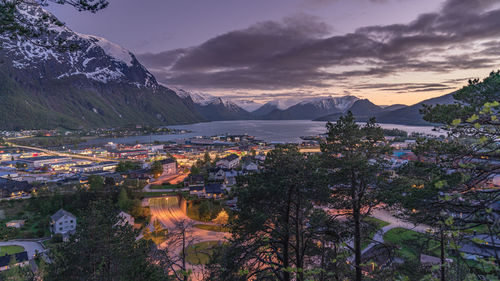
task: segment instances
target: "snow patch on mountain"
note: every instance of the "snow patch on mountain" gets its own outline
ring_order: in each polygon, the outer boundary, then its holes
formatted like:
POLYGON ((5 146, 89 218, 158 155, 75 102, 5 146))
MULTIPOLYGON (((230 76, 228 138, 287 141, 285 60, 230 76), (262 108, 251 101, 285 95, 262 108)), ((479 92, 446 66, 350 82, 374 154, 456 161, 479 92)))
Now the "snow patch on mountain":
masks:
POLYGON ((274 100, 267 103, 268 104, 274 106, 278 109, 281 110, 285 110, 301 102, 303 100, 299 99, 277 99, 279 100, 274 100))
POLYGON ((299 103, 302 105, 311 104, 319 108, 328 110, 329 109, 336 109, 343 112, 349 109, 359 98, 352 96, 348 96, 334 97, 331 96, 327 97, 321 97, 306 99, 299 103))
POLYGON ((228 99, 223 98, 204 93, 199 93, 189 92, 183 89, 173 88, 178 96, 184 99, 190 97, 194 103, 201 106, 216 105, 222 105, 230 111, 236 112, 242 109, 236 103, 228 99))
POLYGON ((241 108, 249 112, 255 111, 256 110, 262 106, 264 105, 262 103, 258 103, 251 100, 243 100, 233 99, 232 102, 239 106, 241 108))
POLYGON ((74 32, 81 37, 85 38, 91 41, 104 50, 106 54, 116 60, 116 61, 125 63, 127 66, 132 67, 134 58, 132 56, 131 52, 124 48, 104 38, 98 36, 92 35, 81 34, 74 32))
MULTIPOLYGON (((5 35, 0 35, 0 53, 5 52, 12 60, 13 68, 38 72, 39 77, 63 79, 68 77, 82 75, 89 79, 103 83, 113 82, 128 83, 141 87, 157 89, 158 85, 155 78, 139 63, 130 51, 104 38, 92 35, 81 34, 73 31, 67 27, 52 24, 48 27, 49 31, 32 40, 28 40, 19 37, 15 38, 5 35), (79 46, 74 50, 68 50, 64 51, 58 50, 56 46, 50 46, 52 42, 60 42, 72 46, 79 46)), ((18 11, 20 16, 25 18, 29 22, 35 23, 39 18, 54 17, 39 5, 31 3, 19 5, 18 11)))

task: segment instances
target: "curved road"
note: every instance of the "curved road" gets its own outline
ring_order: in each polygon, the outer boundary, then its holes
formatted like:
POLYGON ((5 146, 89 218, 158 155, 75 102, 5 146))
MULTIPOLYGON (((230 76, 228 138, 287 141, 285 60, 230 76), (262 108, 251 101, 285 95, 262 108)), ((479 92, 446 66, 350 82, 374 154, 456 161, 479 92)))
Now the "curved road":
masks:
POLYGON ((108 161, 118 162, 119 160, 114 159, 110 159, 97 157, 93 157, 76 154, 66 153, 54 151, 37 147, 18 145, 14 143, 8 142, 5 143, 11 146, 28 149, 38 151, 44 152, 48 154, 59 156, 83 159, 95 161, 99 161, 103 162, 108 161))
MULTIPOLYGON (((171 230, 175 228, 175 223, 183 220, 195 224, 205 224, 205 223, 192 220, 180 209, 178 196, 171 196, 173 197, 151 198, 149 200, 149 204, 153 220, 154 219, 158 219, 167 229, 171 230)), ((211 241, 221 241, 229 237, 229 233, 203 230, 195 227, 190 227, 190 234, 196 242, 211 241)))

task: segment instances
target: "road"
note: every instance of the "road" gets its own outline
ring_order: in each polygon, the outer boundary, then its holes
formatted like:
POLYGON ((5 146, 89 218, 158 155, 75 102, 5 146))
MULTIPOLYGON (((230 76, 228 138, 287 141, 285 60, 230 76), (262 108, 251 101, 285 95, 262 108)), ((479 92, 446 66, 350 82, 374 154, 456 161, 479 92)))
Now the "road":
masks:
MULTIPOLYGON (((178 196, 170 196, 172 197, 154 198, 150 198, 150 203, 149 204, 152 216, 152 219, 157 219, 161 222, 163 226, 170 230, 176 229, 175 228, 176 223, 183 220, 193 224, 212 224, 210 223, 205 223, 192 220, 179 208, 178 196)), ((228 233, 203 230, 195 227, 191 227, 189 232, 197 242, 210 241, 221 241, 226 239, 229 235, 228 233)))
POLYGON ((66 153, 54 151, 37 147, 26 146, 22 145, 18 145, 14 143, 8 142, 5 143, 11 146, 38 151, 39 151, 52 155, 58 156, 69 157, 73 158, 90 160, 95 161, 102 161, 100 162, 109 161, 117 162, 120 160, 112 159, 86 156, 77 154, 66 153))
POLYGON ((186 174, 180 173, 182 174, 169 175, 161 176, 153 182, 147 185, 143 188, 143 192, 167 192, 184 191, 188 191, 189 189, 190 188, 185 188, 163 189, 152 189, 151 186, 156 185, 161 185, 166 182, 170 184, 177 184, 183 181, 187 176, 186 174))

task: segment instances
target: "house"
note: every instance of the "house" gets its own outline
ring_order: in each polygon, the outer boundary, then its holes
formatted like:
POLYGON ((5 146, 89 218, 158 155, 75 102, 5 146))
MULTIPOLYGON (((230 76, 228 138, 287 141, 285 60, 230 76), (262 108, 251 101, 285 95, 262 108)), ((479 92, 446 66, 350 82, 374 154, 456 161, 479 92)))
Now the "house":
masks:
POLYGON ((233 186, 237 184, 236 177, 226 177, 225 181, 223 182, 227 185, 225 186, 233 186))
POLYGON ((239 156, 235 154, 230 154, 230 155, 223 158, 216 162, 216 166, 219 167, 223 168, 230 169, 237 167, 239 164, 239 156))
POLYGON ((151 171, 148 169, 139 169, 141 170, 130 171, 128 177, 131 179, 137 179, 149 181, 151 178, 151 171))
POLYGON ((69 168, 70 172, 85 173, 93 172, 110 171, 114 171, 117 166, 117 162, 110 161, 106 161, 104 162, 81 165, 76 165, 69 168))
POLYGON ((123 211, 121 211, 118 215, 119 221, 116 225, 126 226, 127 224, 133 227, 135 223, 135 219, 129 214, 123 211))
POLYGON ((480 258, 488 258, 500 256, 500 238, 491 236, 486 234, 478 234, 472 236, 466 237, 464 241, 460 243, 460 247, 459 251, 464 254, 466 259, 473 260, 480 258))
POLYGON ((31 157, 21 158, 17 160, 17 162, 22 164, 26 164, 27 167, 32 168, 41 168, 46 165, 49 165, 62 162, 66 162, 71 161, 71 157, 51 156, 34 156, 36 157, 31 157))
POLYGON ((129 159, 146 159, 148 156, 148 151, 143 149, 134 149, 130 150, 110 150, 108 151, 110 156, 114 158, 129 159))
POLYGON ((62 209, 59 209, 55 214, 51 216, 50 225, 50 230, 52 234, 62 234, 64 238, 72 234, 76 231, 76 218, 73 214, 62 209))
POLYGON ((219 183, 211 183, 205 185, 205 197, 208 198, 217 198, 222 197, 223 193, 223 188, 224 188, 223 184, 219 183))
POLYGON ((257 164, 253 162, 249 161, 250 162, 245 162, 242 167, 243 170, 248 171, 258 171, 259 169, 257 164))
POLYGON ((19 197, 30 193, 34 190, 33 186, 26 181, 16 181, 8 179, 2 178, 0 178, 0 198, 19 197))
POLYGON ((195 186, 204 185, 204 176, 200 174, 201 175, 190 175, 186 178, 185 183, 186 186, 195 186))
POLYGON ((162 176, 174 175, 177 174, 177 163, 175 159, 169 158, 170 159, 165 159, 160 161, 161 165, 162 163, 163 171, 162 176))
POLYGON ((195 185, 197 186, 190 186, 189 189, 190 195, 195 195, 199 197, 204 197, 205 195, 205 189, 204 185, 198 186, 200 185, 195 185))
POLYGON ((214 168, 208 170, 209 175, 209 179, 212 180, 223 181, 226 177, 226 173, 227 169, 223 168, 214 168))
POLYGON ((14 266, 25 266, 29 264, 29 260, 28 255, 26 251, 25 251, 23 252, 22 252, 10 255, 0 256, 0 271, 4 271, 9 269, 14 266))
POLYGON ((25 224, 25 220, 14 220, 10 221, 6 223, 6 227, 19 228, 20 228, 25 224))

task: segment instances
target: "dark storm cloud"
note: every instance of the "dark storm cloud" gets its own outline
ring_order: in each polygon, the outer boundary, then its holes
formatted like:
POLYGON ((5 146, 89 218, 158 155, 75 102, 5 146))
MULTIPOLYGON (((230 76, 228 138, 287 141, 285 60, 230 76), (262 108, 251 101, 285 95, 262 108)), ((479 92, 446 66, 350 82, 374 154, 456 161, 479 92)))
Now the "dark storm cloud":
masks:
MULTIPOLYGON (((459 69, 474 69, 498 66, 498 42, 488 42, 500 36, 500 12, 498 0, 447 0, 439 12, 423 14, 409 24, 397 24, 381 26, 371 26, 360 28, 353 33, 340 36, 325 37, 329 30, 328 26, 313 17, 302 15, 286 19, 282 22, 271 21, 259 23, 247 29, 230 32, 211 39, 196 47, 153 54, 140 55, 139 59, 157 75, 158 80, 170 85, 186 86, 192 88, 213 88, 265 89, 274 90, 307 86, 320 87, 330 87, 332 82, 347 81, 355 77, 385 77, 402 71, 443 72, 459 69), (487 41, 480 52, 474 51, 471 46, 478 40, 487 41), (453 48, 468 52, 460 55, 453 54, 453 48)), ((427 87, 435 92, 448 86, 427 87)))

